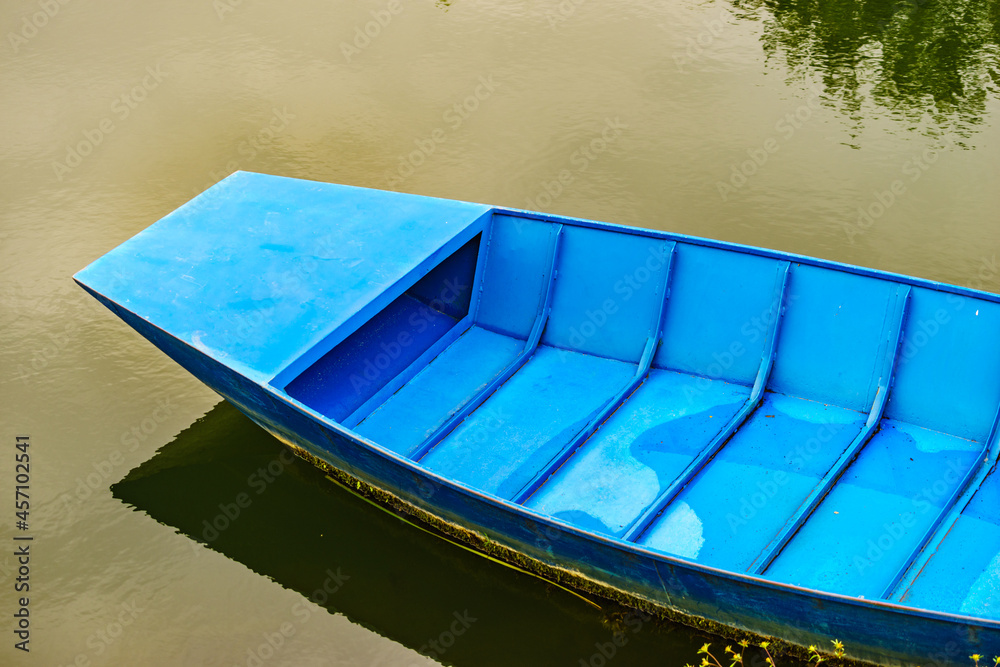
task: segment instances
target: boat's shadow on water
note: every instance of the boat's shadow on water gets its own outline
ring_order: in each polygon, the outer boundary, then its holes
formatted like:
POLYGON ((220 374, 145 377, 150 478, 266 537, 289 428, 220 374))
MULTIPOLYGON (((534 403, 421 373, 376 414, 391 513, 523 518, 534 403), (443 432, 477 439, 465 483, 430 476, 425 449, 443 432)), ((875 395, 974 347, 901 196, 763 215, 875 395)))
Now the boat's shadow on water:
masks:
MULTIPOLYGON (((599 610, 571 594, 538 579, 490 561, 411 526, 329 481, 321 471, 294 457, 283 446, 224 401, 111 488, 114 496, 169 526, 334 612, 408 647, 453 665, 681 665, 698 661, 697 648, 713 639, 682 627, 647 621, 601 599, 599 610)), ((721 654, 723 641, 713 641, 721 654)))

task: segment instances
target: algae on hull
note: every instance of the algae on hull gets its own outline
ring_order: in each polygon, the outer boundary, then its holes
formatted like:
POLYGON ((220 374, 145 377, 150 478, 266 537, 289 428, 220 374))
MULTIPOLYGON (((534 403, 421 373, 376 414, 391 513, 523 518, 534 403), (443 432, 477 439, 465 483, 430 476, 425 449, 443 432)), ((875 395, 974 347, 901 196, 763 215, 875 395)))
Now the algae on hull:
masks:
MULTIPOLYGON (((430 528, 429 532, 444 539, 453 537, 466 544, 481 555, 513 565, 518 569, 563 588, 568 586, 628 608, 634 609, 655 619, 677 623, 735 642, 745 640, 756 646, 766 641, 775 656, 781 654, 806 662, 812 657, 808 648, 778 638, 756 634, 685 612, 648 599, 596 580, 582 573, 543 562, 493 540, 484 534, 466 528, 406 501, 396 495, 337 468, 283 437, 275 435, 299 457, 326 473, 332 481, 402 519, 404 514, 415 519, 430 528)), ((823 661, 832 665, 865 666, 877 664, 844 656, 839 658, 828 652, 822 651, 823 661)))

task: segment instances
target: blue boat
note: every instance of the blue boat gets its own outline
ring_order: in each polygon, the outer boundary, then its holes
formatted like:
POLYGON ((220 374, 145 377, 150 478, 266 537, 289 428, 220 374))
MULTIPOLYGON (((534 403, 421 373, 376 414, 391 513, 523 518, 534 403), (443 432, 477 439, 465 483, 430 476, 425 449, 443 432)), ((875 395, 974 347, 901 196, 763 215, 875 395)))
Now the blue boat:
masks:
POLYGON ((358 489, 491 553, 558 581, 673 618, 830 651, 833 638, 845 642, 848 657, 886 664, 968 665, 970 654, 1000 654, 1000 442, 1000 297, 988 293, 780 252, 661 232, 455 201, 238 171, 76 274, 75 280, 134 329, 294 451, 358 489))

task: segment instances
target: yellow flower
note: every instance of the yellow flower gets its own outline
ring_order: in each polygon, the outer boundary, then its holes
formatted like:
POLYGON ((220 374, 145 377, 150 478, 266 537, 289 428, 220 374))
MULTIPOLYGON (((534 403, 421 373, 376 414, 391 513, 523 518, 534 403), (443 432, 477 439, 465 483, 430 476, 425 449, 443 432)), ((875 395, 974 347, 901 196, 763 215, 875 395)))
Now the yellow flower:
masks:
POLYGON ((704 653, 708 653, 710 647, 710 643, 707 643, 701 647, 698 651, 699 654, 704 653))

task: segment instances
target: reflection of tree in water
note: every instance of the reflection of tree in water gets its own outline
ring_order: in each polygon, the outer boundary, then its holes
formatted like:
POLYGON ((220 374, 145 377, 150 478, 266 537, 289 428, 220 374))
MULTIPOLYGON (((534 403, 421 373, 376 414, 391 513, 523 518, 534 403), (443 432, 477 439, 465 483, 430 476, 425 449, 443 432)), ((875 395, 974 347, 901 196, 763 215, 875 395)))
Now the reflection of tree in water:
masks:
POLYGON ((753 11, 764 18, 764 47, 768 57, 782 57, 796 77, 815 72, 821 77, 827 98, 833 98, 861 126, 864 105, 873 103, 890 111, 894 116, 915 123, 928 113, 936 125, 965 137, 981 122, 989 96, 1000 97, 1000 0, 732 0, 738 12, 753 11))

